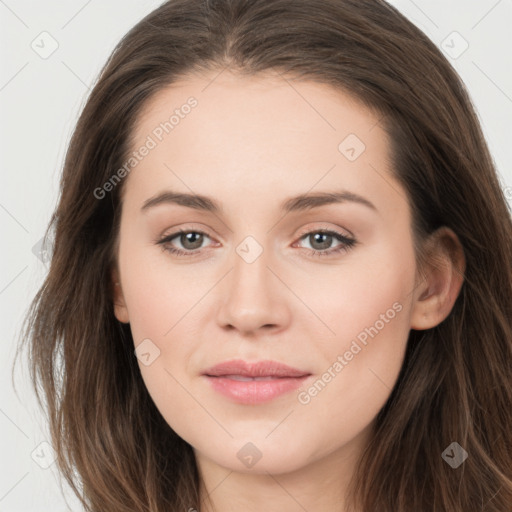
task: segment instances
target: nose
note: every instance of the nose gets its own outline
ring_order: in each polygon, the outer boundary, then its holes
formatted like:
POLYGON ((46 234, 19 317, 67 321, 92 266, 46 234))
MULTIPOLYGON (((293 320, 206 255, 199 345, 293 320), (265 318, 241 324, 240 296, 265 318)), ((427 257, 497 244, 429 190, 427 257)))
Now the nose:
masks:
POLYGON ((220 326, 225 329, 237 330, 244 335, 253 334, 259 330, 277 332, 286 328, 290 319, 289 300, 292 295, 278 275, 279 273, 273 266, 267 251, 263 251, 254 261, 240 256, 236 251, 232 258, 233 267, 224 280, 224 284, 220 292, 222 296, 218 313, 218 321, 220 326))

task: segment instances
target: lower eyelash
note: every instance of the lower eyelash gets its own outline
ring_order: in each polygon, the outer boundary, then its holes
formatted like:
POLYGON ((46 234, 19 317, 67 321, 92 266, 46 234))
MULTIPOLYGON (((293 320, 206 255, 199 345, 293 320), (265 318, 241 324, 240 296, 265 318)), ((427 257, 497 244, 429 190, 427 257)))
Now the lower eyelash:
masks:
MULTIPOLYGON (((311 249, 306 249, 311 256, 319 257, 326 256, 342 252, 347 252, 357 244, 356 240, 345 236, 334 231, 320 230, 312 230, 300 236, 299 241, 312 234, 322 233, 321 234, 333 235, 341 244, 335 248, 323 251, 311 249)), ((166 236, 162 239, 154 241, 162 246, 162 250, 178 256, 195 256, 201 249, 197 249, 193 251, 186 251, 165 245, 177 236, 186 233, 194 233, 204 235, 210 238, 208 234, 199 230, 181 230, 166 236)))

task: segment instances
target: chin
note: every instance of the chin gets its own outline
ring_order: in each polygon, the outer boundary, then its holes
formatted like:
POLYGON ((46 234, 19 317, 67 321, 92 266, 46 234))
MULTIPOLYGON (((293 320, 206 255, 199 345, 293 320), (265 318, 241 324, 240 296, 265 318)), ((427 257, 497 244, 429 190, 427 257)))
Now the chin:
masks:
POLYGON ((300 469, 312 461, 307 458, 303 447, 295 446, 291 446, 283 447, 281 443, 263 442, 252 442, 247 439, 242 440, 232 440, 219 451, 202 451, 202 457, 206 457, 216 464, 234 472, 266 475, 268 473, 275 475, 292 472, 300 469))

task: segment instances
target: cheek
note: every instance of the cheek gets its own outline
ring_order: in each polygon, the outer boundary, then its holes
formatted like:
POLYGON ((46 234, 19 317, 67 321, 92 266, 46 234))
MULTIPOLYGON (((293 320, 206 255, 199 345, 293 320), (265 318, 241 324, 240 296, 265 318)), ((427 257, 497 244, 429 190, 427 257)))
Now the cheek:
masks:
POLYGON ((328 298, 322 304, 317 293, 317 307, 321 308, 323 317, 335 333, 331 338, 326 337, 315 347, 323 354, 324 366, 311 384, 299 391, 297 400, 304 408, 304 414, 324 426, 326 438, 336 438, 341 428, 348 436, 354 435, 370 423, 388 399, 401 369, 410 328, 410 303, 415 271, 414 255, 402 246, 402 252, 399 257, 392 247, 362 258, 348 270, 340 272, 322 287, 323 296, 328 298))
POLYGON ((379 334, 386 332, 393 339, 392 333, 395 328, 401 333, 408 332, 409 320, 408 311, 414 284, 415 270, 415 260, 412 248, 402 241, 394 245, 377 245, 371 250, 357 252, 340 265, 332 267, 317 276, 313 276, 306 282, 296 284, 297 293, 329 328, 331 332, 321 338, 321 348, 327 350, 332 357, 333 351, 344 351, 344 347, 350 345, 350 341, 358 337, 362 341, 369 337, 368 329, 375 334, 375 327, 379 334))
MULTIPOLYGON (((326 453, 333 448, 333 444, 340 447, 365 429, 375 418, 388 399, 395 384, 401 369, 409 332, 408 313, 406 306, 395 302, 391 309, 386 309, 388 305, 385 301, 381 307, 374 303, 375 312, 383 312, 385 320, 375 320, 375 315, 369 313, 365 328, 361 329, 351 323, 350 330, 356 334, 352 336, 341 335, 330 349, 324 351, 326 363, 314 380, 297 393, 297 418, 302 416, 305 420, 306 429, 305 436, 318 436, 318 428, 322 431, 321 447, 326 453), (307 419, 314 419, 309 424, 307 419)), ((339 321, 337 326, 342 333, 344 325, 339 321)), ((283 437, 293 432, 282 432, 283 437)))
MULTIPOLYGON (((402 366, 409 331, 408 322, 403 320, 407 314, 406 307, 400 310, 400 306, 388 316, 395 316, 386 323, 368 322, 367 327, 357 333, 359 336, 341 336, 329 350, 324 350, 325 365, 309 383, 297 392, 294 410, 294 419, 302 430, 301 435, 303 439, 315 439, 313 452, 315 458, 329 453, 348 444, 365 430, 369 428, 388 399, 396 382, 402 366)), ((293 423, 284 425, 279 433, 280 441, 285 444, 294 434, 293 423)), ((341 332, 344 326, 339 322, 338 326, 341 332)), ((360 328, 351 328, 354 333, 360 328)))
POLYGON ((355 413, 349 415, 352 419, 357 418, 363 423, 377 413, 388 397, 401 369, 410 328, 411 295, 415 272, 414 251, 409 251, 401 244, 401 255, 396 247, 389 246, 352 260, 353 264, 338 269, 307 297, 332 331, 330 335, 317 338, 315 349, 323 358, 324 368, 319 369, 319 379, 315 386, 305 389, 299 402, 311 408, 311 413, 323 417, 330 411, 331 415, 339 414, 341 421, 346 407, 355 413))
POLYGON ((125 257, 120 259, 124 264, 123 273, 124 281, 123 290, 129 314, 131 328, 135 344, 146 338, 164 341, 170 339, 182 322, 187 322, 187 316, 211 285, 189 267, 173 263, 170 257, 158 247, 138 247, 133 243, 133 250, 126 250, 125 257))
POLYGON ((127 244, 125 255, 123 272, 125 300, 129 311, 130 327, 142 377, 150 395, 164 417, 169 418, 171 411, 182 411, 190 407, 190 397, 179 384, 185 384, 191 356, 200 344, 200 334, 198 330, 200 308, 198 302, 212 285, 184 266, 171 264, 166 255, 159 249, 134 247, 130 251, 127 244))

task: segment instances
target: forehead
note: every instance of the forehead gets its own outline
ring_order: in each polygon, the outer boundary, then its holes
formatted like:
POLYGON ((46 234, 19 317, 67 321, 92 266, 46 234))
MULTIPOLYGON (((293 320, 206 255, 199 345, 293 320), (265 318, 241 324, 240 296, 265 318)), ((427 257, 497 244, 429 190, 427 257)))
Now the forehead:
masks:
POLYGON ((315 187, 340 189, 340 185, 356 193, 367 192, 378 196, 382 191, 383 177, 389 182, 391 178, 388 137, 380 125, 378 113, 372 112, 354 96, 328 85, 312 81, 294 80, 275 74, 240 76, 228 71, 199 75, 191 75, 160 90, 143 107, 133 131, 132 150, 136 151, 146 145, 152 147, 130 172, 126 185, 127 194, 137 195, 139 202, 166 186, 183 191, 222 195, 223 191, 270 199, 272 191, 286 189, 284 196, 305 193, 315 187))
MULTIPOLYGON (((189 75, 155 93, 144 105, 135 125, 134 133, 136 141, 140 142, 167 121, 171 121, 171 130, 164 130, 164 138, 192 142, 187 137, 191 131, 187 127, 194 128, 194 134, 203 135, 199 142, 207 147, 208 141, 216 141, 217 137, 230 136, 234 145, 238 141, 246 141, 251 136, 274 138, 278 134, 280 141, 290 138, 297 140, 302 136, 311 136, 314 132, 328 138, 325 143, 336 142, 348 129, 356 133, 362 138, 370 139, 369 134, 378 124, 379 114, 371 111, 355 96, 329 85, 313 81, 285 78, 278 74, 269 72, 252 76, 242 76, 225 69, 224 71, 189 75), (195 105, 190 108, 191 100, 195 105)), ((267 151, 278 145, 277 141, 267 151)))

